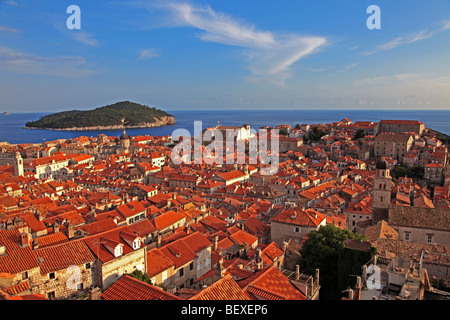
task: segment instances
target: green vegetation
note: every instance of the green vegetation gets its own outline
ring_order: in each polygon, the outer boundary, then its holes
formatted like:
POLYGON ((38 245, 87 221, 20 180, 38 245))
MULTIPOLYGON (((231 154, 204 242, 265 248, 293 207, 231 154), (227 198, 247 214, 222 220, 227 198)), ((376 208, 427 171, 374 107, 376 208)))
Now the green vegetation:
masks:
POLYGON ((407 167, 399 165, 397 165, 391 173, 391 174, 393 178, 397 179, 401 177, 407 177, 415 179, 423 179, 424 175, 424 168, 418 167, 407 167))
POLYGON ((328 133, 324 131, 319 128, 320 127, 315 126, 303 137, 303 141, 306 143, 311 142, 316 142, 320 140, 323 136, 327 134, 328 133))
POLYGON ((354 139, 355 140, 357 140, 363 138, 365 135, 364 130, 360 129, 356 132, 354 139))
POLYGON ((137 126, 146 123, 153 123, 163 117, 170 117, 172 116, 164 111, 128 101, 124 101, 87 111, 74 110, 56 113, 47 115, 36 121, 31 121, 26 123, 26 127, 40 128, 57 129, 77 128, 86 127, 108 126, 121 125, 124 118, 126 126, 137 126))
POLYGON ((280 129, 279 132, 280 135, 283 135, 288 136, 289 133, 288 132, 286 129, 280 129))
MULTIPOLYGON (((128 274, 130 276, 140 281, 144 282, 148 284, 153 285, 151 279, 148 274, 143 272, 139 270, 134 270, 132 273, 128 274)), ((162 285, 157 285, 157 286, 166 291, 166 288, 162 285)))
POLYGON ((315 269, 319 269, 321 286, 320 293, 320 298, 326 300, 336 300, 341 299, 343 290, 347 289, 356 279, 351 279, 351 275, 362 275, 362 266, 369 261, 373 252, 368 253, 357 252, 350 250, 344 248, 344 241, 350 239, 365 240, 365 236, 354 233, 348 230, 339 228, 331 224, 329 224, 316 231, 310 232, 308 238, 304 243, 300 252, 301 256, 297 262, 299 264, 301 272, 308 274, 314 274, 315 269))

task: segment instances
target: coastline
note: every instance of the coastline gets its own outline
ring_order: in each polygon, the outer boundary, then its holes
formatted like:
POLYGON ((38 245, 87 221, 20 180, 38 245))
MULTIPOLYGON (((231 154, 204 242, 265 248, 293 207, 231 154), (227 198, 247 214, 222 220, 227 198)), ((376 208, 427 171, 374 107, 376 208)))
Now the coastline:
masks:
POLYGON ((129 129, 148 128, 152 128, 173 125, 177 124, 174 117, 164 117, 152 123, 143 123, 138 125, 130 126, 115 125, 107 126, 102 126, 82 127, 60 128, 56 128, 34 127, 27 127, 25 126, 21 129, 41 130, 62 131, 100 131, 98 130, 106 131, 110 130, 111 131, 116 130, 129 129))

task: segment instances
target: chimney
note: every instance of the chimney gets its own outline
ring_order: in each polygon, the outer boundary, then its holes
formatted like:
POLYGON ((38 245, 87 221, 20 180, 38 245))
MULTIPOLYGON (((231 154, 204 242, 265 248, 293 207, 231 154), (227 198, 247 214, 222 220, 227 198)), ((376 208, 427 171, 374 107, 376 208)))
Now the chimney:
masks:
POLYGON ((161 242, 162 238, 158 230, 157 237, 157 248, 161 248, 161 242))
POLYGON ((213 250, 216 251, 217 251, 218 245, 219 236, 218 235, 214 235, 214 239, 213 250))
POLYGON ((37 239, 34 239, 32 242, 32 250, 36 250, 40 247, 39 246, 37 239))
POLYGON ((299 279, 300 275, 300 268, 298 264, 296 266, 296 275, 295 280, 297 281, 299 279))
POLYGON ((22 248, 28 247, 29 245, 29 234, 27 233, 20 233, 20 244, 22 248))
POLYGON ((37 217, 36 217, 39 221, 43 221, 44 218, 42 212, 39 210, 37 210, 36 213, 37 217))
POLYGON ((352 289, 348 289, 348 299, 353 300, 354 300, 354 293, 352 289))
POLYGON ((315 277, 316 285, 319 286, 319 277, 320 273, 319 269, 315 269, 315 277))
POLYGON ((173 295, 175 294, 177 290, 176 286, 172 283, 168 285, 167 288, 167 292, 173 295))
POLYGON ((56 222, 55 222, 53 226, 53 229, 54 233, 58 233, 60 228, 59 224, 56 222))
POLYGON ((73 239, 75 234, 75 231, 73 226, 72 223, 68 222, 67 227, 67 235, 69 239, 73 239))
POLYGON ((6 246, 2 245, 0 245, 0 257, 4 255, 5 253, 6 255, 6 246))
POLYGON ((261 270, 263 266, 263 263, 261 255, 261 249, 258 247, 256 250, 256 258, 255 256, 256 264, 256 268, 257 270, 261 270))
POLYGON ((89 292, 89 300, 100 300, 101 298, 101 292, 100 288, 97 287, 93 287, 89 292))
POLYGON ((223 265, 223 257, 221 257, 217 264, 216 273, 217 274, 222 278, 225 274, 226 270, 223 265))
POLYGON ((362 287, 361 277, 358 276, 356 279, 355 292, 354 300, 360 300, 361 289, 362 287))

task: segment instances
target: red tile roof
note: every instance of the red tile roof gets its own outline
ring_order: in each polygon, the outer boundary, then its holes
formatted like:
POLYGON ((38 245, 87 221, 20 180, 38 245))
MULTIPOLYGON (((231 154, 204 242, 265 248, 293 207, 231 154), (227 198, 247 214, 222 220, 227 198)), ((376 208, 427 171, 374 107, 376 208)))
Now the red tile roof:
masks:
MULTIPOLYGON (((245 286, 245 290, 255 296, 258 297, 269 300, 306 300, 306 298, 295 286, 291 284, 289 279, 275 267, 271 266, 256 272, 254 276, 242 281, 245 286)), ((241 287, 243 286, 238 282, 241 287)))
MULTIPOLYGON (((93 253, 102 263, 106 263, 115 259, 114 254, 109 251, 108 246, 113 248, 120 244, 123 245, 123 256, 135 250, 132 246, 131 247, 125 239, 128 239, 127 235, 134 235, 132 231, 127 226, 123 226, 115 229, 104 232, 87 237, 82 239, 89 247, 93 253)), ((143 243, 141 241, 141 247, 143 247, 143 243)))
POLYGON ((317 227, 325 218, 326 220, 326 215, 323 214, 311 209, 308 209, 304 211, 300 209, 296 208, 290 208, 284 210, 274 217, 273 216, 272 221, 292 224, 302 226, 313 227, 317 227))
POLYGON ((86 244, 81 239, 72 241, 57 245, 35 250, 33 253, 38 261, 40 261, 40 270, 41 274, 45 274, 61 270, 64 270, 73 265, 77 266, 96 261, 95 258, 86 244))
POLYGON ((102 295, 103 300, 183 300, 165 291, 160 288, 146 283, 138 280, 128 275, 124 275, 107 289, 102 295))
POLYGON ((243 291, 233 279, 231 275, 225 275, 224 277, 214 283, 203 290, 199 293, 189 299, 191 300, 250 300, 249 296, 243 291))
POLYGON ((176 212, 171 210, 171 211, 166 212, 159 216, 154 218, 152 221, 157 230, 162 230, 180 221, 184 218, 185 218, 185 214, 184 213, 176 212))
POLYGON ((15 274, 30 270, 38 267, 39 265, 37 260, 30 247, 30 246, 23 248, 20 245, 20 235, 18 230, 14 229, 10 230, 0 229, 0 246, 4 245, 6 248, 6 254, 0 257, 0 272, 5 272, 15 274))
POLYGON ((151 277, 152 277, 170 268, 176 264, 168 257, 164 254, 164 252, 159 249, 155 248, 147 252, 147 274, 151 277))

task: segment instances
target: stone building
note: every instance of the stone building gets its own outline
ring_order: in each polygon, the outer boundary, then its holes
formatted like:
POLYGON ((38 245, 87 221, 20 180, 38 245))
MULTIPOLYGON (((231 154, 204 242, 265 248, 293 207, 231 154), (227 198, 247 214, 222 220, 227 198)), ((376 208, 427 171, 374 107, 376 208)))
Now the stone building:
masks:
POLYGON ((403 132, 414 132, 420 135, 424 132, 425 128, 425 124, 419 121, 415 120, 381 120, 379 123, 379 131, 382 132, 405 133, 403 132))
POLYGON ((322 226, 326 226, 326 215, 323 214, 311 209, 303 210, 299 208, 290 208, 284 210, 271 219, 271 239, 281 246, 284 241, 288 242, 291 238, 295 241, 300 242, 304 236, 306 236, 310 231, 317 230, 322 226))
POLYGON ((147 267, 147 272, 154 285, 162 285, 173 292, 182 288, 190 288, 194 286, 196 280, 212 269, 211 251, 212 243, 204 236, 200 232, 196 232, 162 246, 158 243, 158 247, 149 251, 147 255, 148 262, 147 267))
POLYGON ((40 293, 49 299, 70 299, 82 293, 84 289, 92 287, 93 281, 92 267, 95 260, 94 256, 87 245, 82 240, 75 240, 57 245, 46 247, 41 249, 33 247, 33 252, 39 264, 40 273, 36 274, 31 282, 31 288, 33 293, 40 293))
POLYGON ((427 244, 450 245, 450 210, 448 209, 425 208, 419 207, 411 207, 400 205, 392 205, 389 209, 389 225, 397 230, 400 240, 408 241, 427 244))
POLYGON ((377 136, 374 141, 374 156, 377 157, 382 157, 380 156, 389 157, 395 159, 400 162, 403 162, 404 157, 410 150, 413 144, 414 140, 412 135, 408 134, 402 134, 398 133, 386 132, 387 133, 382 133, 377 136))
POLYGON ((146 260, 146 248, 143 244, 142 240, 126 226, 123 226, 118 228, 91 236, 83 238, 95 257, 95 262, 93 266, 93 284, 103 289, 105 289, 120 278, 123 274, 130 273, 136 270, 145 272, 146 260))

